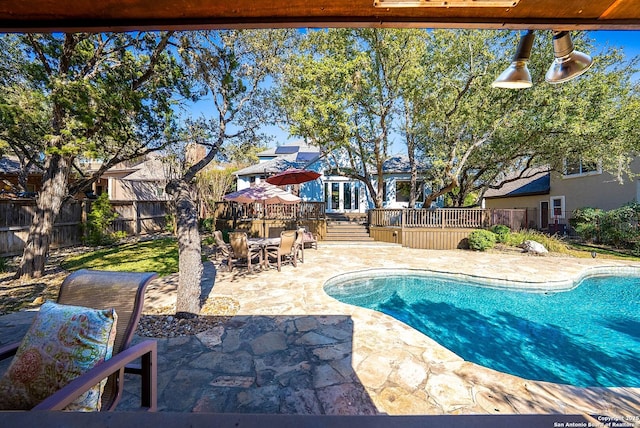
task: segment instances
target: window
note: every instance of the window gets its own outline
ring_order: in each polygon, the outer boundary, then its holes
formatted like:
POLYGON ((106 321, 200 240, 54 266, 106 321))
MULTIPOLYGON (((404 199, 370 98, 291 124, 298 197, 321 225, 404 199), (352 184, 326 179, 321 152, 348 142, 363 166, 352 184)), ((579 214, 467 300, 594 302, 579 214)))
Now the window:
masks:
POLYGON ((550 212, 552 219, 559 218, 565 218, 565 196, 560 196, 558 197, 551 197, 550 202, 552 208, 550 212))
POLYGON ((576 156, 565 159, 564 164, 564 176, 571 176, 602 173, 597 162, 584 161, 579 157, 576 156))
MULTIPOLYGON (((396 202, 409 202, 410 192, 410 181, 404 180, 396 180, 396 202)), ((416 185, 416 202, 424 202, 424 182, 417 182, 416 185)))

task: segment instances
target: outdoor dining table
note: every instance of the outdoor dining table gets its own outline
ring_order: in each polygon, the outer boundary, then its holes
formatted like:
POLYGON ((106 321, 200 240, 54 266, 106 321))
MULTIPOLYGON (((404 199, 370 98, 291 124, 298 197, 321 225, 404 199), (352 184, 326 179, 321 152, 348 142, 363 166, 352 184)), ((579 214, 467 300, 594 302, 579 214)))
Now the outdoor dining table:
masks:
POLYGON ((276 237, 272 238, 247 238, 248 245, 252 248, 259 248, 262 253, 263 266, 267 268, 269 267, 267 252, 268 247, 276 246, 280 245, 280 237, 276 237))

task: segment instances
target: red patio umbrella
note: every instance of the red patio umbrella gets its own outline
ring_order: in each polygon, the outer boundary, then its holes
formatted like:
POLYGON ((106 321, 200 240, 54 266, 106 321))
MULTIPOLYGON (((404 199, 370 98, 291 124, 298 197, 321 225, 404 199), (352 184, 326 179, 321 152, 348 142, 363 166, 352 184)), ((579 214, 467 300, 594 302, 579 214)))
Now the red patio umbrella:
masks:
POLYGON ((267 178, 266 180, 268 183, 280 186, 284 185, 295 184, 299 184, 317 179, 321 174, 314 171, 302 169, 290 168, 282 172, 267 178))

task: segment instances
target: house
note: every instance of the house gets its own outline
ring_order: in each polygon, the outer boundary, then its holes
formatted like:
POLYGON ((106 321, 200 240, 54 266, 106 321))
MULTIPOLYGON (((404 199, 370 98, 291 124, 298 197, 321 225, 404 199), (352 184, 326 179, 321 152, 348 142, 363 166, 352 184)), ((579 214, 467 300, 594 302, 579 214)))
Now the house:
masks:
POLYGON ((100 194, 107 190, 110 200, 166 200, 170 199, 164 190, 168 180, 168 173, 164 164, 158 155, 148 155, 146 158, 130 161, 123 162, 111 168, 105 172, 95 184, 95 193, 100 194))
MULTIPOLYGON (((331 167, 326 157, 322 156, 319 148, 301 141, 289 143, 258 153, 259 162, 236 172, 238 190, 248 187, 253 183, 265 180, 270 175, 278 173, 290 168, 306 168, 317 172, 322 175, 316 180, 295 186, 289 186, 291 191, 301 197, 304 201, 325 203, 325 211, 329 213, 364 213, 375 205, 364 183, 338 174, 331 167)), ((383 201, 385 208, 402 208, 408 206, 410 183, 410 165, 407 156, 395 156, 384 161, 384 192, 383 201)), ((420 181, 419 186, 418 207, 424 200, 424 193, 430 190, 420 181)), ((424 173, 427 169, 421 165, 418 173, 424 173)), ((376 186, 377 177, 374 176, 373 185, 376 186)))
MULTIPOLYGON (((553 171, 546 167, 529 171, 524 178, 510 182, 498 189, 491 189, 484 193, 483 208, 512 208, 527 209, 529 227, 552 232, 565 232, 573 211, 585 207, 599 208, 605 210, 615 209, 634 200, 639 200, 640 188, 638 180, 632 179, 620 184, 613 175, 602 170, 601 165, 576 162, 565 162, 564 172, 553 171)), ((632 164, 632 171, 636 172, 640 171, 640 162, 636 159, 632 164)))
POLYGON ((19 183, 22 166, 18 158, 13 156, 0 157, 0 198, 29 197, 36 194, 40 187, 42 179, 42 171, 36 166, 31 167, 26 179, 26 191, 18 191, 20 188, 19 183))

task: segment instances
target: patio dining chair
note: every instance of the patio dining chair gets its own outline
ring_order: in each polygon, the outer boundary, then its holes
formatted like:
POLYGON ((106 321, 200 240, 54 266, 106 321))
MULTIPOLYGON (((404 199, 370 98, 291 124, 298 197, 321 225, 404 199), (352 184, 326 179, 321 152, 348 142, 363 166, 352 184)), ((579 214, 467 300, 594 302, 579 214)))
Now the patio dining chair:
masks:
POLYGON ((296 240, 297 230, 286 230, 281 232, 280 237, 280 241, 278 245, 267 246, 265 250, 266 254, 265 257, 269 260, 272 258, 276 260, 277 264, 277 268, 280 273, 281 269, 281 266, 286 263, 290 263, 295 267, 297 267, 297 253, 296 240))
POLYGON ((298 255, 300 255, 299 259, 301 263, 304 263, 304 232, 305 232, 304 228, 298 228, 296 232, 296 238, 294 244, 294 250, 296 258, 296 262, 298 259, 298 255))
POLYGON ((304 230, 303 234, 303 243, 304 247, 316 249, 317 250, 317 246, 318 242, 317 240, 317 236, 310 232, 306 226, 303 226, 302 229, 304 230))
POLYGON ((82 269, 66 277, 60 288, 57 302, 44 302, 22 342, 6 345, 0 349, 0 360, 15 355, 9 368, 0 381, 0 407, 7 409, 13 407, 18 410, 113 410, 120 400, 124 387, 125 372, 140 375, 142 384, 141 391, 141 408, 148 411, 155 411, 157 406, 157 345, 155 340, 146 340, 131 346, 131 341, 141 315, 146 287, 156 277, 156 273, 142 273, 98 271, 82 269), (113 343, 110 359, 107 351, 94 362, 89 361, 98 351, 96 338, 109 336, 109 344, 113 343), (102 322, 106 322, 114 311, 108 333, 103 330, 95 334, 102 322), (82 400, 93 397, 95 408, 86 406, 88 401, 77 401, 80 396, 82 400), (86 363, 87 370, 78 375, 78 367, 86 363), (104 387, 101 393, 96 386, 102 383, 104 387), (139 359, 141 363, 133 365, 139 359))
POLYGON ((230 272, 232 271, 234 263, 240 264, 242 262, 246 262, 247 267, 250 272, 252 271, 252 261, 257 259, 259 264, 262 264, 263 260, 263 252, 261 247, 251 246, 248 241, 248 235, 244 232, 232 232, 229 234, 230 244, 232 251, 231 258, 228 258, 227 264, 230 272))
POLYGON ((213 234, 216 245, 214 256, 217 261, 218 255, 221 255, 223 260, 227 260, 231 257, 232 251, 231 245, 224 241, 222 232, 219 230, 215 230, 213 234))

